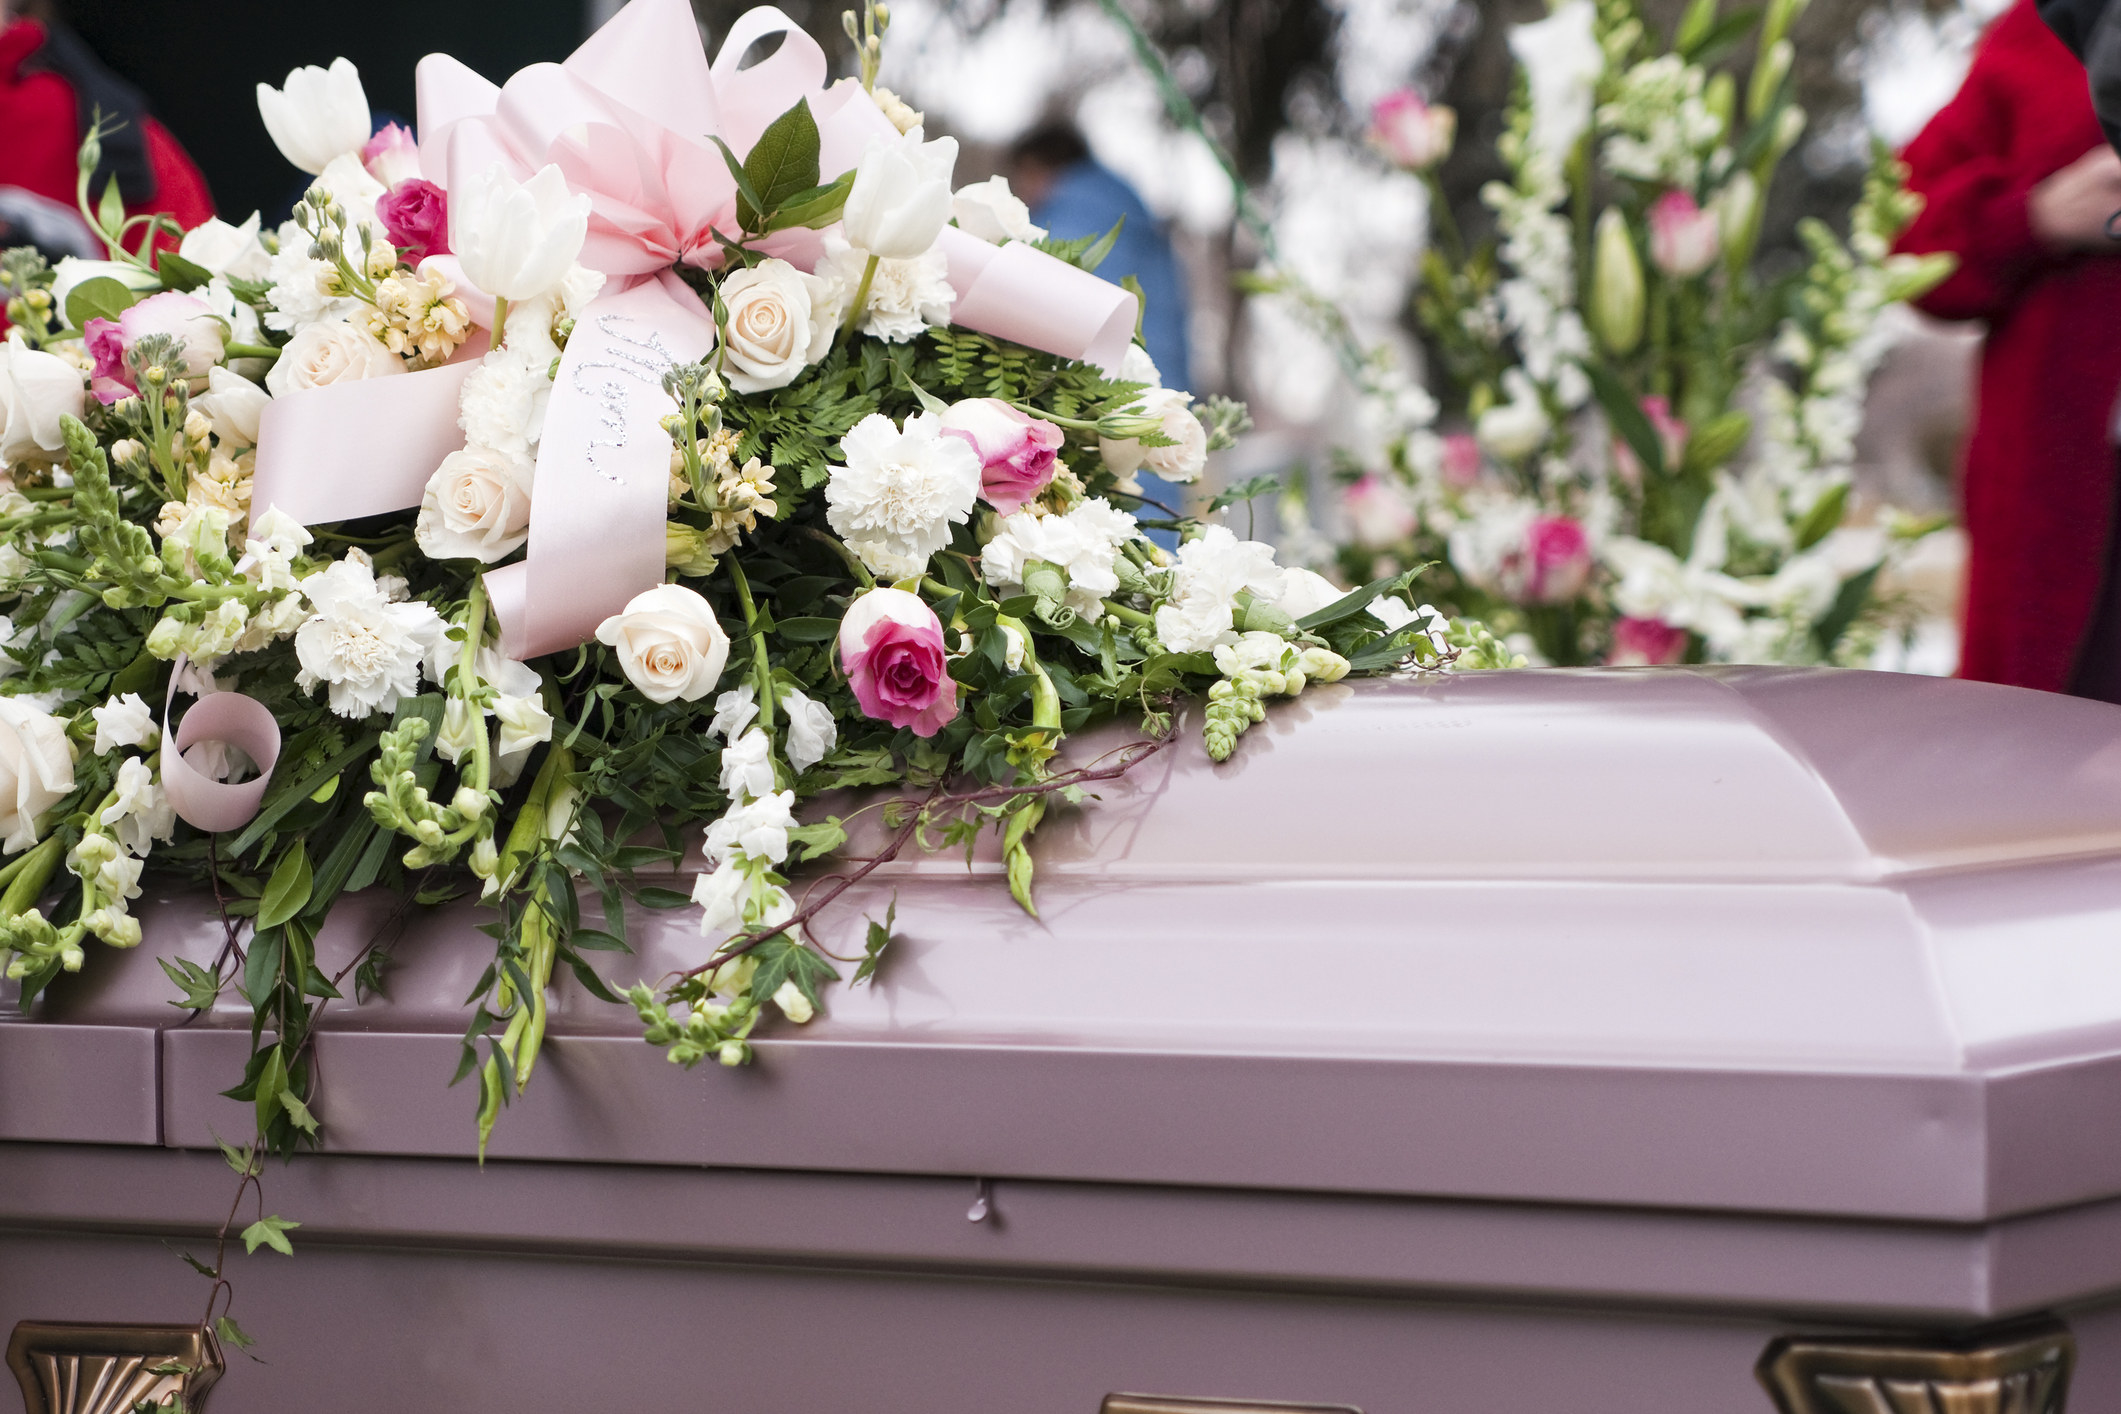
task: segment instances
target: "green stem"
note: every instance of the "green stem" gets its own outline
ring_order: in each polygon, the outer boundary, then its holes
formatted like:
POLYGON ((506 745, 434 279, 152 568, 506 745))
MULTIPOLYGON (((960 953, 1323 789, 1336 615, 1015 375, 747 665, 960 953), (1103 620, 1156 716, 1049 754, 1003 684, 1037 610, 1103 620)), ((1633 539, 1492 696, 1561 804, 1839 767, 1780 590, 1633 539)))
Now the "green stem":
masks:
POLYGON ((268 345, 237 343, 231 343, 224 346, 224 357, 231 360, 238 359, 249 359, 276 360, 282 352, 279 348, 268 345))
POLYGON ((1153 627, 1153 617, 1149 613, 1107 600, 1103 605, 1105 612, 1116 618, 1121 622, 1135 627, 1153 627))
POLYGON ((771 735, 774 723, 774 694, 769 657, 763 632, 758 628, 757 613, 747 579, 735 556, 728 556, 724 561, 734 582, 745 617, 748 637, 752 640, 754 655, 754 677, 759 715, 758 726, 771 735))
POLYGON ((34 905, 48 883, 61 857, 63 842, 60 836, 52 834, 23 855, 12 867, 20 870, 0 897, 0 919, 12 919, 26 912, 34 905))
POLYGON ((851 336, 862 317, 880 261, 877 255, 869 254, 858 287, 844 315, 840 335, 844 339, 851 336))
POLYGON ((502 347, 505 341, 505 331, 508 303, 505 297, 495 296, 495 311, 490 332, 492 348, 498 349, 502 347))

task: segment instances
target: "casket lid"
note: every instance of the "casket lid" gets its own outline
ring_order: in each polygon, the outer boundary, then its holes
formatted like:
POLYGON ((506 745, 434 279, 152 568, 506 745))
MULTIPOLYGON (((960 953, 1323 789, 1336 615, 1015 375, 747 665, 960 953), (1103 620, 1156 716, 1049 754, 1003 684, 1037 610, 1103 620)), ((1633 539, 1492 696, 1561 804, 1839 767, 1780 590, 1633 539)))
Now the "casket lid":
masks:
MULTIPOLYGON (((634 1017, 563 984, 532 1093, 502 1117, 493 1153, 530 1158, 1335 1190, 1969 1219, 2121 1193, 2121 1127, 2070 1120, 2121 1093, 2121 710, 1982 684, 1818 670, 1507 672, 1330 686, 1276 707, 1223 766, 1207 761, 1192 721, 1179 744, 1047 825, 1037 846, 1039 919, 1013 907, 991 857, 931 856, 881 868, 817 926, 820 944, 845 958, 895 897, 901 938, 873 986, 834 988, 818 1021, 768 1029, 754 1068, 684 1074, 640 1042, 634 1017)), ((351 1152, 469 1154, 471 1096, 448 1089, 468 995, 491 954, 471 909, 420 918, 394 947, 388 997, 327 1013, 323 1053, 328 1144, 351 1152)), ((213 954, 221 931, 198 902, 176 901, 150 917, 149 948, 99 964, 47 1010, 55 1020, 166 1027, 168 986, 145 953, 213 954)), ((240 1106, 220 1098, 248 1048, 240 1003, 161 1039, 164 1134, 183 1145, 242 1129, 240 1106)), ((620 987, 705 960, 693 913, 633 914, 634 955, 595 955, 620 987)), ((395 901, 360 900, 328 929, 319 952, 347 956, 395 901)), ((1124 738, 1086 734, 1072 749, 1085 760, 1124 738)))

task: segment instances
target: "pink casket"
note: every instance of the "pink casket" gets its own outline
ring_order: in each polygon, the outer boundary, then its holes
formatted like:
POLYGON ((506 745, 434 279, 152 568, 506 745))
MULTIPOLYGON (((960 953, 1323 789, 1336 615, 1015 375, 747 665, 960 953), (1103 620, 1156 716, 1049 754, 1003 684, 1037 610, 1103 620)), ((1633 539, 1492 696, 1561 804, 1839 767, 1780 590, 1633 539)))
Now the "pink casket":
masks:
MULTIPOLYGON (((823 1414, 1091 1414, 1126 1411, 1343 1405, 1378 1414, 1766 1414, 1773 1408, 1846 1414, 2019 1414, 2121 1410, 2121 710, 2010 689, 1855 672, 1762 670, 1504 673, 1324 688, 1280 709, 1219 769, 1188 739, 1046 832, 1039 856, 1040 922, 1016 911, 991 864, 946 855, 890 866, 849 896, 822 939, 846 954, 895 890, 902 941, 874 986, 832 992, 829 1016, 770 1035, 751 1069, 681 1072, 639 1039, 635 1018, 570 989, 556 1006, 545 1062, 476 1167, 471 1086, 448 1089, 469 994, 491 952, 469 908, 417 915, 394 944, 385 997, 329 1010, 318 1054, 326 1149, 266 1172, 267 1209, 300 1221, 293 1259, 264 1252, 234 1262, 236 1312, 269 1364, 230 1354, 211 1411, 715 1409, 823 1414)), ((172 1254, 218 1226, 234 1188, 213 1140, 249 1134, 248 1107, 222 1098, 247 1054, 247 1011, 180 1022, 154 952, 208 957, 221 936, 208 908, 176 898, 149 914, 146 948, 98 954, 32 1014, 0 1022, 0 1331, 20 1321, 195 1322, 207 1286, 172 1254)), ((594 955, 621 985, 702 958, 689 910, 634 919, 637 956, 594 955)), ((397 902, 379 898, 333 922, 341 955, 397 902)))

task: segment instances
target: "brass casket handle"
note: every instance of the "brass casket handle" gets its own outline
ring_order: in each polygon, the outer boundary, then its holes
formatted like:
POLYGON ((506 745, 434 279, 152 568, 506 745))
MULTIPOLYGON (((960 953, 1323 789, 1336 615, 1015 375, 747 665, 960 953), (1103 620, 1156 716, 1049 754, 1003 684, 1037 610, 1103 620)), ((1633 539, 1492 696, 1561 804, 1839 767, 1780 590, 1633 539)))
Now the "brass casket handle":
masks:
POLYGON ((1102 1404, 1101 1414, 1363 1414, 1355 1405, 1296 1403, 1243 1399, 1188 1397, 1122 1393, 1107 1394, 1102 1404))
POLYGON ((7 1362, 20 1384, 27 1414, 129 1414, 141 1401, 160 1405, 181 1394, 189 1414, 200 1414, 206 1393, 223 1371, 223 1361, 216 1337, 202 1327, 21 1321, 16 1327, 7 1348, 7 1362))
POLYGON ((2046 1322, 1953 1341, 1918 1342, 1881 1338, 1783 1338, 1771 1343, 1755 1371, 1783 1414, 1898 1414, 1902 1411, 1944 1410, 1954 1414, 2063 1414, 2076 1352, 2074 1337, 2060 1322, 2046 1322))

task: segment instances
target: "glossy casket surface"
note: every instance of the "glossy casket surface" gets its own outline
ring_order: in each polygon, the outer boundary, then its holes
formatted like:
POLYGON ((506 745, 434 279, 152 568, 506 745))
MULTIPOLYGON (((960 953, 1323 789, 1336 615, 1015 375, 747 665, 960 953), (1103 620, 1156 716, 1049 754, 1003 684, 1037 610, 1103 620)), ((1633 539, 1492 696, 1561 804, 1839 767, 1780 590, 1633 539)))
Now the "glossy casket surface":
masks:
MULTIPOLYGON (((875 987, 834 990, 819 1021, 773 1032, 749 1071, 681 1073, 639 1041, 632 1017, 563 988, 533 1092, 503 1116, 485 1172, 472 1168, 471 1095, 445 1088, 485 943, 468 908, 413 918, 393 946, 388 998, 329 1012, 319 1050, 327 1152, 272 1176, 273 1202, 311 1235, 296 1262, 243 1269, 291 1313, 312 1284, 458 1283, 461 1325, 513 1359, 547 1348, 489 1309, 519 1280, 546 1306, 589 1301, 627 1331, 675 1328, 661 1304, 691 1290, 771 1349, 773 1302, 822 1303, 836 1322, 882 1319, 907 1368, 854 1402, 863 1362, 824 1356, 753 1393, 753 1408, 1091 1409, 1108 1388, 1343 1401, 1369 1409, 1766 1410, 1748 1369, 1769 1334, 1816 1324, 1962 1327, 2041 1310, 2071 1312, 2085 1345, 2079 1399, 2121 1398, 2121 1321, 2104 1314, 2121 1261, 2121 709, 2008 689, 1874 674, 1748 669, 1504 674, 1319 688, 1274 712, 1221 768, 1205 760, 1196 733, 1044 831, 1037 921, 1014 909, 989 858, 931 857, 879 869, 818 931, 841 954, 895 892, 902 942, 875 987), (982 1179, 988 1220, 965 1220, 982 1179)), ((161 1247, 112 1234, 196 1232, 226 1186, 211 1137, 247 1133, 246 1107, 220 1098, 245 1055, 247 1014, 231 1009, 179 1028, 151 950, 210 956, 221 936, 209 908, 172 898, 148 914, 149 948, 98 960, 29 1019, 1 1024, 0 1224, 0 1318, 82 1318, 86 1306, 190 1287, 161 1247)), ((689 912, 631 916, 636 956, 597 955, 622 985, 704 958, 689 912)), ((431 1330, 348 1295, 329 1315, 370 1350, 431 1330)), ((393 900, 360 899, 325 937, 342 955, 389 918, 393 900)), ((233 1368, 213 1408, 240 1409, 268 1379, 233 1368)), ((478 1403, 480 1387, 436 1371, 425 1387, 478 1403)), ((341 1339, 288 1334, 290 1353, 341 1339)), ((421 1405, 410 1385, 362 1386, 421 1405)))

